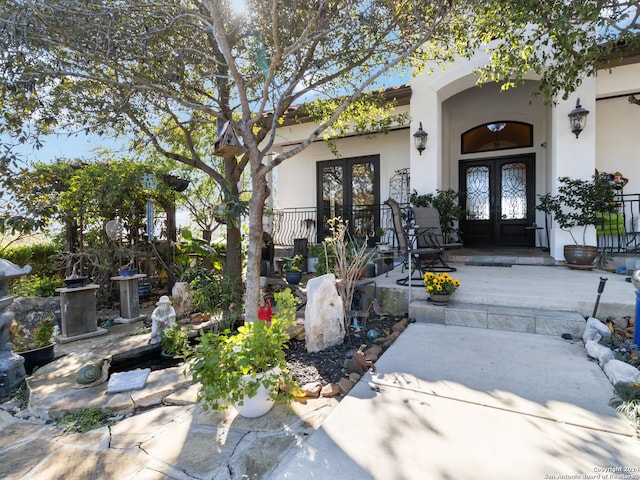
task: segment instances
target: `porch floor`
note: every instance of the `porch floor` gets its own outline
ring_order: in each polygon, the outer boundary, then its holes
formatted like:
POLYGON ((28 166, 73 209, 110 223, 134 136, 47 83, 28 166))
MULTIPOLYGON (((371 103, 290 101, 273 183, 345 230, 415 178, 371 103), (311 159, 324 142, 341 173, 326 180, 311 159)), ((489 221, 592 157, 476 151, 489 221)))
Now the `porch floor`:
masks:
MULTIPOLYGON (((561 265, 556 265, 550 257, 538 249, 531 249, 517 256, 507 255, 503 249, 497 256, 475 255, 468 249, 461 249, 457 255, 448 255, 449 264, 458 270, 450 274, 461 281, 461 286, 455 294, 448 307, 434 307, 428 302, 425 288, 411 287, 411 302, 409 302, 409 288, 395 283, 399 279, 407 276, 407 271, 398 266, 393 270, 370 280, 375 280, 375 292, 369 292, 383 302, 383 311, 394 313, 409 312, 410 316, 420 320, 426 317, 422 309, 436 309, 426 316, 437 323, 451 323, 444 321, 444 310, 458 310, 449 314, 465 318, 469 326, 483 326, 487 328, 501 328, 484 319, 492 314, 505 317, 506 328, 521 331, 535 331, 535 318, 557 318, 561 324, 570 312, 578 313, 582 323, 584 318, 593 314, 601 277, 607 277, 604 291, 600 297, 596 317, 602 319, 611 316, 635 316, 635 289, 632 284, 626 281, 627 276, 596 269, 591 271, 573 270, 561 265), (525 326, 509 327, 509 322, 517 317, 524 317, 525 326), (474 321, 479 315, 482 321, 474 321), (494 261, 493 265, 483 262, 494 261)), ((414 284, 423 285, 419 278, 414 284)))

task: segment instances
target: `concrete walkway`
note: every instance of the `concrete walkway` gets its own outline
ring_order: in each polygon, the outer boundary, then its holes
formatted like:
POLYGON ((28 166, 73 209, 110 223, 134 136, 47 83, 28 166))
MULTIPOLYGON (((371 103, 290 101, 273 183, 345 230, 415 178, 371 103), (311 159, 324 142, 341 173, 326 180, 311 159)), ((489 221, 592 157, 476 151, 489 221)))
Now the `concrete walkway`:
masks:
POLYGON ((0 409, 0 479, 83 479, 183 480, 288 479, 493 479, 596 478, 640 478, 640 445, 629 423, 608 405, 613 389, 597 364, 588 360, 581 341, 568 341, 552 336, 433 324, 412 323, 376 363, 377 372, 367 374, 339 404, 335 399, 318 399, 275 409, 262 418, 250 420, 239 417, 232 408, 223 412, 205 412, 195 399, 195 386, 168 396, 162 404, 89 433, 65 435, 59 427, 21 420, 0 409), (605 469, 625 468, 627 476, 604 476, 605 469))
POLYGON ((549 336, 452 326, 416 323, 410 326, 377 363, 377 371, 366 375, 303 446, 278 467, 268 479, 501 479, 590 478, 640 478, 640 446, 628 421, 608 405, 613 389, 597 364, 588 360, 581 341, 572 342, 549 336))

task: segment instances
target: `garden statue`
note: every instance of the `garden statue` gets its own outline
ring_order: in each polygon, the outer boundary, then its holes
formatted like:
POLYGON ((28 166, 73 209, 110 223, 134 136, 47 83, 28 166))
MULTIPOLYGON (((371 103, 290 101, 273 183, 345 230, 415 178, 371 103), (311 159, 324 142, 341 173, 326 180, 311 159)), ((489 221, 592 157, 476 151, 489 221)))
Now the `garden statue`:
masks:
POLYGON ((27 265, 22 268, 5 259, 0 259, 0 377, 2 385, 0 385, 0 393, 7 392, 16 387, 21 383, 26 374, 24 367, 24 358, 12 352, 13 346, 10 340, 11 334, 11 326, 13 322, 14 313, 6 312, 6 308, 12 303, 13 297, 8 294, 9 288, 9 280, 15 278, 25 275, 31 272, 31 267, 27 265))
POLYGON ((13 349, 13 345, 11 342, 11 331, 13 322, 14 314, 11 312, 0 313, 0 352, 11 352, 13 349))
POLYGON ((174 324, 176 317, 175 311, 168 296, 163 295, 156 304, 157 306, 151 314, 152 325, 151 334, 149 342, 151 344, 156 344, 161 342, 161 333, 166 327, 170 327, 174 324))

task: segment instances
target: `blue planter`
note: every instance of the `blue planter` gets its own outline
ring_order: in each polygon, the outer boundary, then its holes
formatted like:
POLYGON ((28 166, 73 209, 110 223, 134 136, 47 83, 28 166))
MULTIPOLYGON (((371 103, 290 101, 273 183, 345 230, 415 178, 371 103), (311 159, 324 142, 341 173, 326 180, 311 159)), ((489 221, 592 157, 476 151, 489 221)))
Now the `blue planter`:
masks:
POLYGON ((288 284, 293 285, 298 285, 302 278, 302 272, 296 272, 290 271, 292 272, 285 272, 285 278, 288 284))

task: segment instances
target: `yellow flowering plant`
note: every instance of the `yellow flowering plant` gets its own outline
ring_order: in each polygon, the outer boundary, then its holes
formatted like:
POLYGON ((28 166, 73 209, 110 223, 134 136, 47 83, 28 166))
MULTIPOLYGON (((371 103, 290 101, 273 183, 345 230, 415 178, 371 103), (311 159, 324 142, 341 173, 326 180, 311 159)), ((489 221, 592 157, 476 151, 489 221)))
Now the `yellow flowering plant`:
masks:
POLYGON ((453 294, 461 284, 460 280, 452 277, 447 273, 442 273, 438 274, 433 272, 426 272, 424 275, 424 282, 427 293, 440 294, 453 294))

